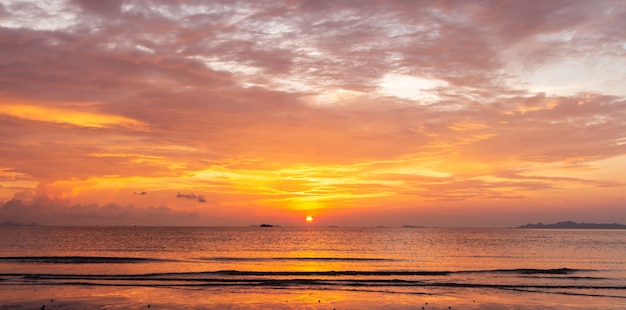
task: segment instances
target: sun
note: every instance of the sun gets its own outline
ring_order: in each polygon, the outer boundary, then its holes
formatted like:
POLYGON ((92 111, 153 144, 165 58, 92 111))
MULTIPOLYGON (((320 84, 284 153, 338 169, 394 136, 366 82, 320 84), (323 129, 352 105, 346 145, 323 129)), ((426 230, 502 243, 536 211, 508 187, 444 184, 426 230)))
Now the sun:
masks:
POLYGON ((305 219, 306 222, 308 223, 312 223, 314 220, 315 219, 311 216, 307 216, 305 219))

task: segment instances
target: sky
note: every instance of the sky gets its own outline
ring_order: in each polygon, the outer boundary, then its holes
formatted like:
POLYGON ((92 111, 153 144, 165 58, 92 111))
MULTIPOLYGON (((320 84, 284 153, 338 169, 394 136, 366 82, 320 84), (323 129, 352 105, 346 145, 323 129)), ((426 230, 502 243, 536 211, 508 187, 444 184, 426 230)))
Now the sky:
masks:
POLYGON ((289 226, 363 226, 514 227, 528 223, 564 221, 626 223, 626 4, 622 0, 576 1, 451 1, 347 1, 219 1, 77 0, 38 1, 2 0, 0 4, 0 220, 56 225, 201 225, 216 226, 274 224, 289 226), (305 224, 305 216, 314 216, 314 223, 305 224))

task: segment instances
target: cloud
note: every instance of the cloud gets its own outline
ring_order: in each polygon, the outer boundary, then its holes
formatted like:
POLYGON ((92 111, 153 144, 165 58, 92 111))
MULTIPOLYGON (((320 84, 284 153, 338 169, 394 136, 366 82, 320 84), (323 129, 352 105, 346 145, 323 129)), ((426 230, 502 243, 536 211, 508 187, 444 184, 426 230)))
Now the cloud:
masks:
POLYGON ((0 104, 0 114, 19 118, 29 120, 73 125, 83 127, 98 128, 114 126, 118 126, 130 129, 143 131, 148 129, 146 125, 139 121, 119 116, 94 113, 77 111, 70 109, 59 109, 17 104, 0 104))
MULTIPOLYGON (((98 183, 92 187, 123 191, 130 184, 151 194, 140 199, 170 198, 178 205, 187 205, 182 199, 172 199, 176 189, 205 194, 210 203, 267 208, 267 200, 295 209, 332 202, 341 205, 421 205, 417 198, 429 201, 528 201, 534 194, 559 193, 573 187, 594 197, 609 197, 624 181, 598 162, 614 158, 613 167, 619 166, 626 151, 624 56, 626 8, 618 1, 431 2, 377 1, 327 3, 319 1, 276 2, 272 1, 236 2, 100 1, 79 0, 63 2, 14 2, 0 5, 0 160, 3 169, 24 180, 2 179, 2 198, 46 183, 64 204, 85 197, 79 183, 88 180, 98 183)), ((90 192, 96 206, 116 203, 90 192)), ((80 207, 93 205, 81 199, 80 207)))
POLYGON ((18 199, 12 199, 2 204, 0 208, 0 219, 25 223, 36 222, 43 225, 135 225, 148 226, 171 225, 191 225, 199 221, 199 214, 192 211, 177 211, 165 206, 140 208, 132 205, 123 206, 116 204, 109 204, 100 206, 96 204, 82 205, 78 204, 69 206, 58 202, 42 200, 38 200, 28 203, 18 199))
POLYGON ((187 194, 181 194, 179 191, 178 194, 177 193, 176 198, 180 198, 196 200, 201 203, 205 203, 206 201, 205 197, 203 195, 187 194))
POLYGON ((108 18, 112 18, 119 15, 122 10, 122 0, 101 1, 95 0, 75 0, 71 2, 78 4, 84 12, 92 13, 98 15, 102 15, 108 18))

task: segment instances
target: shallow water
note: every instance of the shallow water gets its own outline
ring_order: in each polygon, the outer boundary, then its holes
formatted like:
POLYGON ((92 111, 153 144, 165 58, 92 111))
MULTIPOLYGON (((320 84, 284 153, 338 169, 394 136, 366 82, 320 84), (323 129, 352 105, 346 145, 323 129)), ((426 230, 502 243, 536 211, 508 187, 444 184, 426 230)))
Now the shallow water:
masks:
POLYGON ((303 308, 321 306, 322 296, 329 304, 367 308, 378 306, 418 307, 423 300, 430 299, 435 304, 497 304, 537 307, 615 309, 626 304, 626 231, 610 230, 440 229, 382 228, 138 227, 0 227, 0 300, 16 302, 36 291, 65 296, 74 290, 106 299, 132 296, 141 300, 167 291, 167 304, 208 307, 227 304, 252 308, 264 305, 303 308))

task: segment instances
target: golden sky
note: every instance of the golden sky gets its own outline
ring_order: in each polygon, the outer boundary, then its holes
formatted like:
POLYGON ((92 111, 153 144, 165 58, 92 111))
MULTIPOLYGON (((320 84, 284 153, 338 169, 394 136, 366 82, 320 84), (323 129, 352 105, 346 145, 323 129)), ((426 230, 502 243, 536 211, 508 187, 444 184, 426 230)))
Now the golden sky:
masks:
POLYGON ((626 222, 626 1, 570 1, 151 1, 115 0, 29 1, 9 0, 0 2, 0 221, 37 222, 48 225, 246 225, 264 223, 305 226, 304 217, 313 215, 317 226, 423 225, 428 226, 506 227, 541 221, 626 222))

